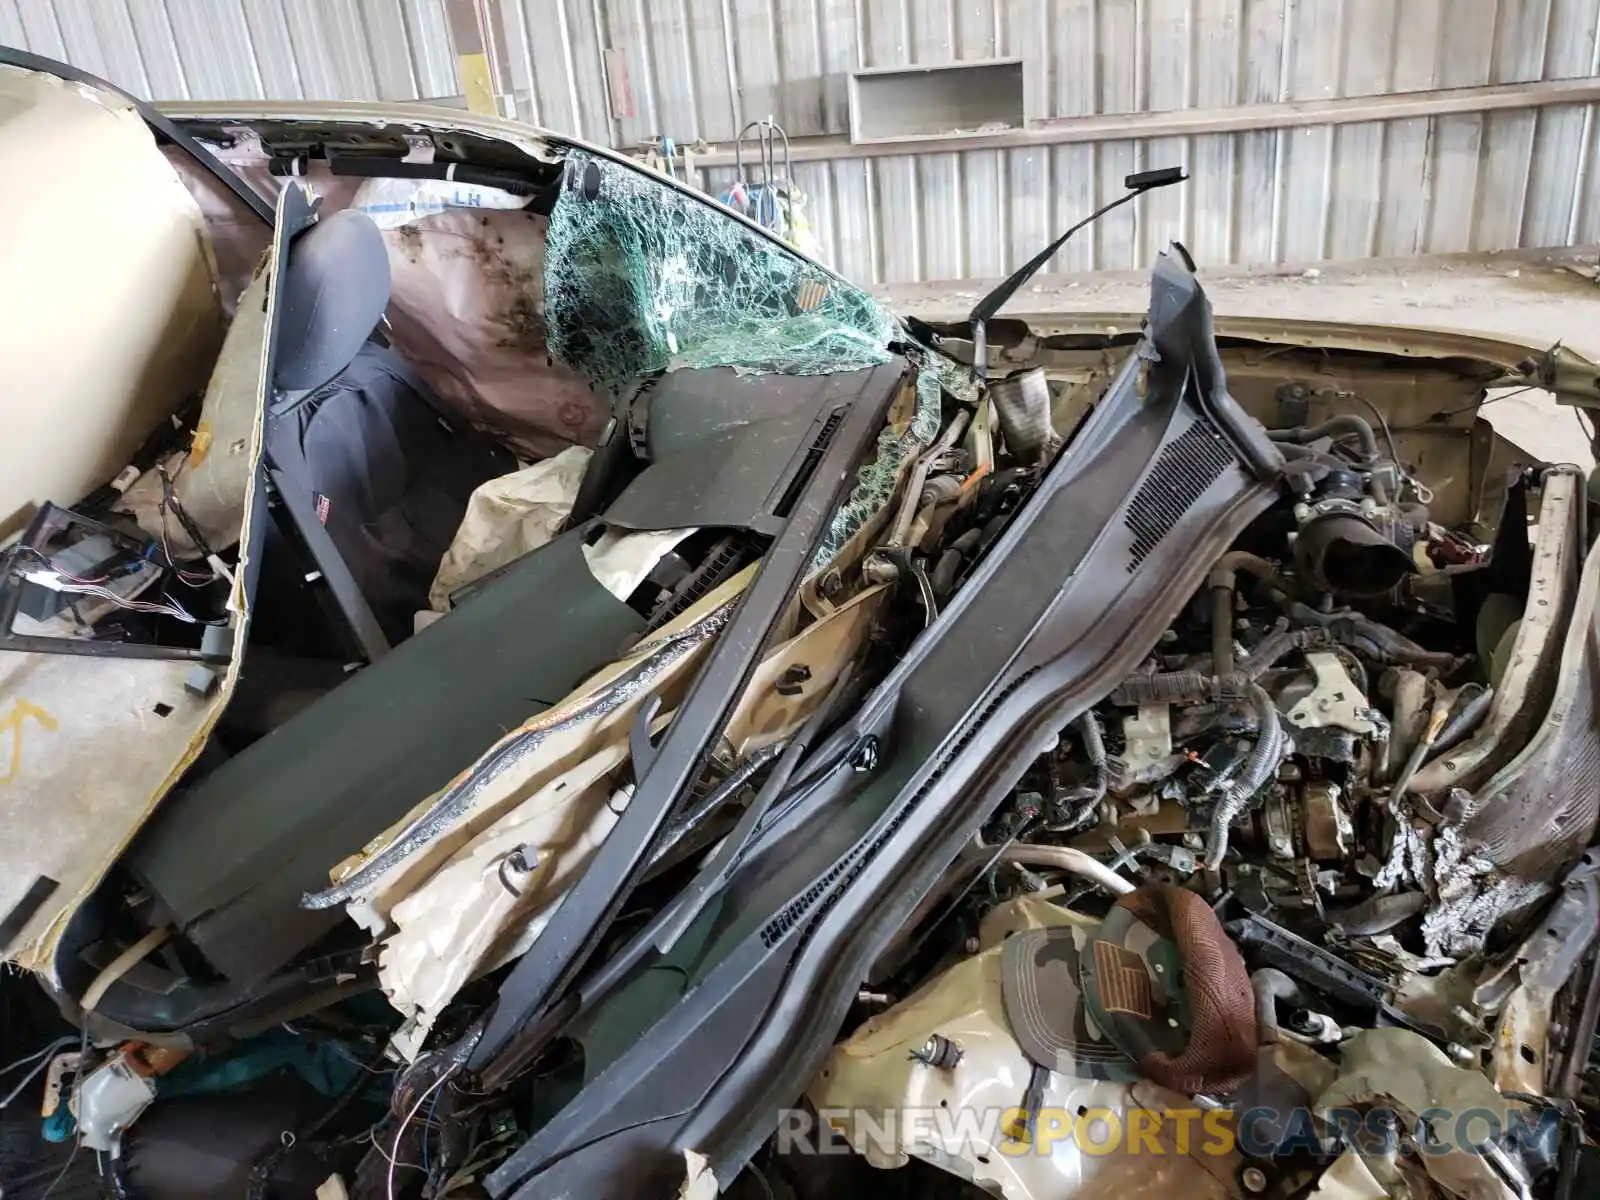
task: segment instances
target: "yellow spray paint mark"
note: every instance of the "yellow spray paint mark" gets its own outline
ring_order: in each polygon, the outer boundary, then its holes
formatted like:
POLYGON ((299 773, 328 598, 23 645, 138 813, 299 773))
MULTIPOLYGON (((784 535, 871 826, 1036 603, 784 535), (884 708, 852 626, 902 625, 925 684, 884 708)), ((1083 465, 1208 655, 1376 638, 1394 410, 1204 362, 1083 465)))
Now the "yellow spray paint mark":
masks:
POLYGON ((10 747, 9 764, 4 773, 0 775, 0 784, 9 784, 20 775, 22 767, 23 732, 26 721, 30 717, 46 730, 53 731, 58 728, 58 722, 48 711, 26 700, 20 698, 14 701, 11 712, 0 720, 0 737, 10 731, 10 747))

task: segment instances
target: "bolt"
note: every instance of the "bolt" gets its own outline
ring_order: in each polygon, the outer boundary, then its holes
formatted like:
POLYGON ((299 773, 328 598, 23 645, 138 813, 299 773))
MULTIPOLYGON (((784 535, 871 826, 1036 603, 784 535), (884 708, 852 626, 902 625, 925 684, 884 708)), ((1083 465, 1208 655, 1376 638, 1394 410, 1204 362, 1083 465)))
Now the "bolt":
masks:
POLYGON ((971 955, 977 954, 981 948, 981 941, 976 937, 968 937, 964 943, 964 950, 966 954, 971 955))
POLYGON ((831 599, 837 596, 843 590, 843 581, 841 573, 835 568, 825 574, 819 585, 819 590, 824 598, 831 599))
POLYGON ((1261 1168, 1254 1166, 1246 1166, 1240 1172, 1240 1182, 1246 1191, 1256 1194, 1264 1192, 1268 1186, 1268 1178, 1266 1174, 1261 1168))

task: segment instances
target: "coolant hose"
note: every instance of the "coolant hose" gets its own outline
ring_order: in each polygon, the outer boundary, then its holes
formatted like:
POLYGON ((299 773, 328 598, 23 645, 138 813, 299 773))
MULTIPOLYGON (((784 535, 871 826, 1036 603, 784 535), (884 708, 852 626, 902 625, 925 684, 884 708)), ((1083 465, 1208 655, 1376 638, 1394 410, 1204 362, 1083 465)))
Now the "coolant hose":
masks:
POLYGON ((1233 607, 1233 590, 1229 587, 1213 587, 1211 592, 1212 606, 1212 654, 1214 675, 1221 676, 1231 675, 1234 669, 1233 607))
POLYGON ((1270 561, 1257 555, 1242 551, 1230 551, 1220 557, 1212 569, 1208 581, 1212 588, 1225 588, 1231 591, 1234 587, 1238 573, 1242 572, 1252 575, 1278 590, 1287 592, 1287 584, 1270 561))
POLYGON ((1257 716, 1259 735, 1237 778, 1224 784, 1213 814, 1205 862, 1207 869, 1216 870, 1227 853, 1232 825, 1253 796, 1262 788, 1276 771, 1289 748, 1289 741, 1271 697, 1258 684, 1250 683, 1245 690, 1257 716))
POLYGON ((1364 462, 1371 463, 1377 461, 1379 454, 1376 435, 1370 423, 1360 416, 1353 414, 1338 414, 1317 425, 1268 430, 1268 439, 1296 444, 1305 444, 1321 438, 1348 435, 1356 436, 1361 446, 1361 457, 1364 462))
POLYGON ((1208 581, 1211 590, 1213 675, 1223 678, 1232 674, 1234 667, 1232 620, 1233 616, 1233 597, 1238 573, 1242 571, 1255 576, 1275 590, 1287 594, 1287 586, 1269 561, 1256 555, 1240 551, 1231 551, 1221 556, 1211 571, 1208 581))
POLYGON ((1053 867, 1079 876, 1096 884, 1115 895, 1125 895, 1134 891, 1136 885, 1085 852, 1069 847, 1026 844, 1014 844, 1001 851, 1000 860, 1023 866, 1053 867))
POLYGON ((1258 1044, 1265 1046, 1279 1041, 1279 1026, 1276 1009, 1277 1002, 1282 1001, 1289 1004, 1304 1004, 1303 997, 1298 984, 1289 975, 1275 968, 1261 968, 1250 975, 1252 990, 1255 998, 1258 1044))
POLYGON ((1460 744, 1476 730, 1491 709, 1495 696, 1493 687, 1468 683, 1457 696, 1449 716, 1434 742, 1423 758, 1424 764, 1460 744))
POLYGON ((1332 645, 1334 640, 1329 631, 1321 627, 1275 631, 1266 636, 1251 650, 1247 661, 1243 664, 1242 673, 1249 680, 1259 679, 1291 650, 1305 650, 1332 645))
POLYGON ((1326 628, 1337 642, 1361 652, 1366 656, 1384 664, 1414 664, 1447 669, 1455 663, 1455 657, 1447 652, 1429 651, 1390 628, 1357 613, 1322 613, 1302 603, 1291 601, 1284 606, 1291 620, 1326 628))

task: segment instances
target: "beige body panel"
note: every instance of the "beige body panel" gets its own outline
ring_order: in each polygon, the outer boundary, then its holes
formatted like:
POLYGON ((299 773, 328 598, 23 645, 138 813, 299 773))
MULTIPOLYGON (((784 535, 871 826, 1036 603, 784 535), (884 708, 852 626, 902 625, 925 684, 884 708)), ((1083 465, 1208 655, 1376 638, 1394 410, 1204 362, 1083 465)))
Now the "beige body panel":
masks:
POLYGON ((0 411, 0 538, 20 531, 43 500, 69 505, 113 476, 160 421, 203 388, 221 343, 224 325, 200 211, 133 108, 91 89, 20 69, 0 67, 0 176, 7 180, 4 218, 0 224, 0 411))

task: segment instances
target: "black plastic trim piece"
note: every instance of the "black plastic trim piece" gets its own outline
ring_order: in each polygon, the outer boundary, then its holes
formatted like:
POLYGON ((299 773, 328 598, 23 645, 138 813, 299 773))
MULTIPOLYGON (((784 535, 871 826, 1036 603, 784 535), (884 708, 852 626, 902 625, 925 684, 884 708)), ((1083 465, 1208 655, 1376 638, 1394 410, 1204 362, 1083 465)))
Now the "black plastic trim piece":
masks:
POLYGON ((38 911, 60 886, 58 881, 48 876, 38 875, 24 894, 0 922, 0 952, 4 952, 38 911))
POLYGON ((625 812, 566 896, 543 933, 507 976, 468 1066, 488 1086, 510 1077, 532 1052, 527 1044, 514 1045, 518 1033, 568 988, 653 858, 657 840, 669 825, 680 798, 699 773, 772 632, 773 624, 790 599, 833 512, 843 500, 856 467, 873 447, 909 365, 898 359, 871 372, 807 483, 787 523, 765 555, 756 576, 688 692, 625 812))
POLYGON ((1153 468, 1135 495, 1124 517, 1125 524, 1136 535, 1127 568, 1130 573, 1136 569, 1234 459, 1209 421, 1202 418, 1176 439, 1163 448, 1153 468))
MULTIPOLYGON (((552 1196, 543 1172, 559 1162, 561 1177, 573 1178, 582 1159, 607 1163, 607 1178, 625 1179, 613 1152, 635 1157, 638 1180, 666 1153, 691 1149, 709 1158, 718 1179, 732 1179, 815 1071, 871 962, 1058 728, 1115 685, 1151 647, 1215 559, 1278 496, 1277 481, 1256 481, 1239 463, 1222 472, 1132 576, 1123 571, 1133 536, 1120 518, 1162 451, 1201 419, 1185 360, 1160 391, 1139 395, 1140 353, 1135 351, 1075 440, 945 611, 850 719, 795 772, 797 798, 755 838, 730 886, 723 913, 737 915, 738 936, 679 1002, 486 1180, 492 1195, 552 1196), (677 1109, 701 1086, 706 1057, 722 1068, 670 1146, 624 1142, 621 1133, 677 1109), (765 1014, 756 1035, 743 1041, 718 1015, 734 1004, 760 1004, 765 1014), (888 748, 866 772, 828 770, 867 738, 888 748), (685 1061, 701 1063, 693 1079, 678 1072, 685 1061)), ((590 1200, 630 1193, 606 1188, 590 1200)))

